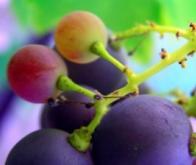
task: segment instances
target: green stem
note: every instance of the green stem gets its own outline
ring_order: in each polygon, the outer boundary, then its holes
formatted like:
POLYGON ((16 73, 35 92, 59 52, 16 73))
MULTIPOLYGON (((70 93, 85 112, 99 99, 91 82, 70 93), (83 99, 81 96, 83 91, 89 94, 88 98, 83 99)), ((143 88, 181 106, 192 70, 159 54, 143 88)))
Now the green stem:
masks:
POLYGON ((183 46, 174 52, 169 55, 169 53, 167 58, 163 59, 157 64, 156 64, 150 68, 145 71, 130 78, 130 81, 135 84, 140 84, 150 77, 154 75, 159 72, 165 68, 169 65, 176 62, 181 60, 190 52, 195 49, 195 44, 194 46, 193 42, 190 41, 183 46))
POLYGON ((95 116, 88 126, 87 127, 89 131, 89 132, 93 133, 97 126, 100 124, 101 120, 104 116, 109 110, 108 105, 107 105, 105 100, 101 100, 103 101, 98 101, 95 105, 94 107, 96 111, 96 115, 95 116))
POLYGON ((185 30, 173 27, 167 26, 162 26, 155 24, 151 24, 147 25, 139 25, 123 32, 116 33, 113 37, 112 37, 115 41, 124 39, 145 34, 149 32, 157 32, 161 34, 162 35, 164 33, 172 33, 176 35, 178 38, 178 35, 183 37, 187 39, 192 39, 192 32, 189 30, 185 30))
MULTIPOLYGON (((96 112, 94 117, 87 127, 82 127, 79 129, 74 130, 74 131, 69 137, 69 141, 71 144, 73 146, 78 150, 82 152, 86 151, 90 146, 92 137, 92 135, 97 127, 98 126, 105 115, 109 110, 109 108, 110 104, 118 99, 118 98, 113 97, 115 98, 102 98, 102 99, 95 102, 95 106, 94 107, 96 112)), ((129 92, 128 87, 128 85, 126 85, 126 86, 118 90, 117 90, 109 95, 108 96, 116 96, 121 94, 124 95, 129 92)))
POLYGON ((132 72, 132 71, 125 66, 111 55, 108 52, 104 46, 101 42, 95 42, 95 44, 94 42, 90 48, 90 51, 98 55, 107 61, 111 63, 122 72, 128 76, 133 73, 132 72))
POLYGON ((63 75, 59 76, 59 77, 57 81, 57 85, 56 85, 59 90, 66 91, 74 91, 78 93, 80 93, 92 99, 96 99, 97 94, 92 91, 85 88, 75 83, 69 78, 66 76, 63 75))
POLYGON ((74 131, 69 137, 69 141, 72 145, 73 146, 78 150, 82 152, 86 151, 90 146, 92 137, 92 135, 104 116, 108 111, 109 110, 104 99, 101 100, 96 102, 94 107, 96 111, 96 115, 95 116, 88 126, 84 127, 82 127, 79 129, 74 130, 74 131))

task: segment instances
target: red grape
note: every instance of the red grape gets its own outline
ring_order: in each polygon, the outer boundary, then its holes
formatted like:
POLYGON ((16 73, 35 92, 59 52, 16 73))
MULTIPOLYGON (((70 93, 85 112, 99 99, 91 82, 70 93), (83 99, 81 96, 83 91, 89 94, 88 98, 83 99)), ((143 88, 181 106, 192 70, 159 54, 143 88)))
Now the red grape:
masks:
POLYGON ((8 79, 11 86, 14 91, 21 97, 31 102, 38 103, 46 102, 47 99, 55 95, 56 91, 56 83, 58 76, 66 73, 66 68, 64 63, 58 55, 51 49, 47 47, 39 45, 35 45, 31 44, 33 45, 28 45, 24 47, 17 51, 11 59, 8 68, 8 79))

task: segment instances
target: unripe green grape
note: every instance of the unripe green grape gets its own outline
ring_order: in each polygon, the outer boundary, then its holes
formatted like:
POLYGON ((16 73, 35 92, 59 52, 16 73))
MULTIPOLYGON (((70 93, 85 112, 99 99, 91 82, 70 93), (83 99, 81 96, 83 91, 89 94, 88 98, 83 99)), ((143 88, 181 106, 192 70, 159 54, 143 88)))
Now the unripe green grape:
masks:
POLYGON ((94 61, 98 58, 98 56, 92 53, 90 50, 91 45, 95 42, 100 42, 106 45, 107 39, 108 38, 107 31, 104 24, 103 23, 98 17, 93 14, 89 12, 83 11, 76 11, 78 12, 73 12, 66 16, 62 18, 57 27, 55 33, 55 38, 56 46, 58 50, 62 55, 62 56, 68 60, 73 62, 82 64, 83 63, 88 63, 94 61))

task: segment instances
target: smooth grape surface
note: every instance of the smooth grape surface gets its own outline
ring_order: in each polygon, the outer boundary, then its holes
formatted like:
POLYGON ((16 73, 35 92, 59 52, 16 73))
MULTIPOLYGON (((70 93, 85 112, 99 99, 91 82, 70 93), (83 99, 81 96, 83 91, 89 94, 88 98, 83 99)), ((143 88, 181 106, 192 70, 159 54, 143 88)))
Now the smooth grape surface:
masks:
POLYGON ((95 165, 191 165, 192 161, 189 152, 189 140, 191 132, 190 122, 182 109, 178 106, 167 100, 158 97, 146 95, 141 95, 134 97, 129 97, 114 105, 109 112, 103 119, 101 123, 96 130, 93 139, 93 145, 92 149, 95 165))
POLYGON ((68 60, 73 62, 82 64, 83 63, 88 63, 93 61, 97 59, 99 57, 98 56, 90 52, 90 46, 94 43, 98 41, 106 45, 107 39, 107 31, 104 24, 103 23, 97 16, 89 12, 83 11, 76 11, 78 12, 73 12, 63 17, 56 28, 55 35, 55 40, 56 46, 59 52, 68 60))
POLYGON ((62 103, 60 103, 56 106, 53 107, 48 105, 45 105, 41 117, 41 127, 44 128, 54 128, 61 129, 70 133, 75 129, 77 129, 88 124, 92 119, 95 113, 94 108, 89 108, 82 104, 80 103, 90 103, 90 99, 85 96, 81 94, 73 92, 67 92, 63 95, 70 101, 66 101, 62 103))
POLYGON ((66 73, 66 69, 65 65, 63 61, 56 52, 49 48, 44 46, 39 45, 35 45, 31 44, 33 45, 28 45, 24 47, 17 51, 11 59, 8 68, 8 79, 11 86, 15 93, 21 97, 31 102, 37 103, 41 103, 46 101, 50 97, 54 96, 56 89, 56 82, 59 76, 66 73))
MULTIPOLYGON (((76 64, 66 60, 67 70, 68 68, 68 73, 70 78, 77 83, 82 84, 84 84, 92 87, 96 89, 100 92, 104 94, 107 94, 113 91, 119 87, 119 85, 118 85, 121 81, 126 82, 126 79, 124 75, 112 64, 101 58, 99 58, 99 59, 93 62, 86 64, 76 64)), ((127 53, 125 49, 123 48, 118 49, 120 50, 116 50, 109 44, 108 43, 107 49, 111 55, 124 64, 126 64, 127 53)))
POLYGON ((86 153, 81 153, 76 150, 68 143, 66 137, 67 139, 68 134, 67 133, 60 130, 52 129, 42 129, 44 130, 37 131, 30 134, 17 143, 11 151, 8 156, 6 163, 6 165, 93 165, 91 158, 88 152, 86 153))

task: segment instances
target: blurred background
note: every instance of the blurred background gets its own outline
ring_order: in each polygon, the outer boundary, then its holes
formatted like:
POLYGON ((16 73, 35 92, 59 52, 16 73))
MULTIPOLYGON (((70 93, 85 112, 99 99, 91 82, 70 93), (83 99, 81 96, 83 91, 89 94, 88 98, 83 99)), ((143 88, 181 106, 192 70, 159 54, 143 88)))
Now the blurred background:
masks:
MULTIPOLYGON (((83 1, 73 0, 49 0, 45 1, 37 0, 0 0, 0 165, 4 164, 7 155, 9 151, 15 143, 27 134, 35 130, 39 129, 39 118, 42 105, 37 105, 29 103, 17 97, 10 89, 6 77, 6 72, 7 64, 10 58, 17 49, 28 43, 36 43, 50 46, 54 45, 53 36, 53 31, 57 23, 61 17, 71 11, 78 10, 87 10, 93 12, 103 20, 109 29, 115 32, 122 31, 132 27, 138 24, 144 24, 150 21, 158 23, 158 24, 175 26, 188 29, 190 22, 196 22, 195 8, 196 4, 195 0, 182 1, 176 0, 106 0, 87 0, 83 1)), ((173 51, 187 41, 171 35, 164 35, 162 39, 158 34, 153 34, 145 37, 136 37, 125 43, 124 44, 128 51, 130 51, 137 47, 133 55, 130 59, 129 65, 137 71, 135 72, 140 72, 160 60, 159 54, 162 47, 169 52, 173 51)), ((196 79, 195 75, 196 69, 196 55, 187 62, 188 67, 182 70, 178 64, 174 64, 147 81, 147 83, 156 95, 163 95, 173 89, 178 88, 188 95, 196 84, 196 79)))

